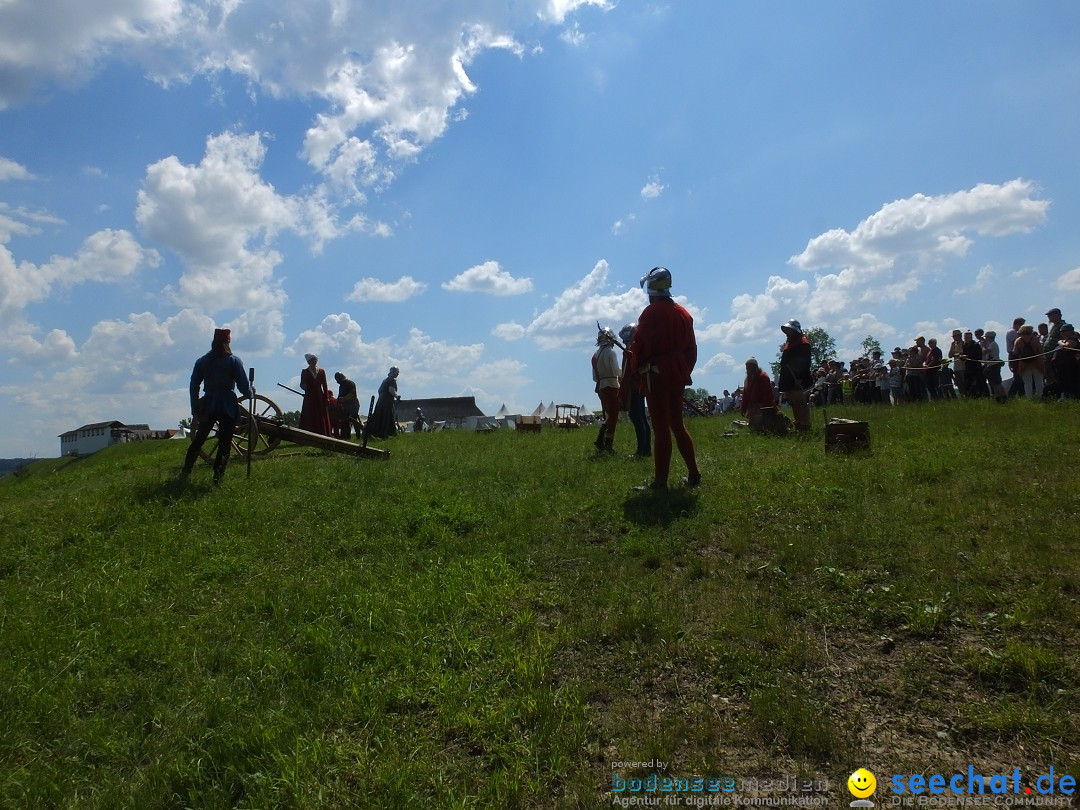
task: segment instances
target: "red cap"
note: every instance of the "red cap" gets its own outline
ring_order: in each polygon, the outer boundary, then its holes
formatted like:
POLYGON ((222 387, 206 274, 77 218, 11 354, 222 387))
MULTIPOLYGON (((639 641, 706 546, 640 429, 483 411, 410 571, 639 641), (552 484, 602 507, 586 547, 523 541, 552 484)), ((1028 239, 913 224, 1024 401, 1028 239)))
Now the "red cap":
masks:
POLYGON ((222 341, 227 342, 231 341, 231 329, 215 329, 213 338, 214 342, 222 341))

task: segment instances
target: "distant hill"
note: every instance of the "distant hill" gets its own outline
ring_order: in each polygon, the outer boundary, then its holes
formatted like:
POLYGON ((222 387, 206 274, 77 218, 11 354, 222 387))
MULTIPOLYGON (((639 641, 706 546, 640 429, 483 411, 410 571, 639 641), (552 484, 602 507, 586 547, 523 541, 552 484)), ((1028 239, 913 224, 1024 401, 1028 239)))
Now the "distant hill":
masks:
POLYGON ((12 459, 0 459, 0 477, 12 473, 21 467, 37 460, 33 458, 14 458, 12 459))

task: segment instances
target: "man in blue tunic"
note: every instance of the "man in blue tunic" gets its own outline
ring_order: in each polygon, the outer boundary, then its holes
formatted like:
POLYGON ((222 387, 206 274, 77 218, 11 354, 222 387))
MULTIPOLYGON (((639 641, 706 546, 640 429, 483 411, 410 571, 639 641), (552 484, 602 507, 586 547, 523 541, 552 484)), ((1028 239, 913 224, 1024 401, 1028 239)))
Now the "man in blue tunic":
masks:
POLYGON ((214 484, 220 484, 228 464, 235 427, 240 415, 235 387, 247 398, 252 394, 244 366, 240 358, 233 355, 231 349, 231 332, 227 329, 215 329, 211 350, 196 361, 191 377, 189 388, 192 415, 198 426, 186 456, 181 475, 185 477, 190 474, 201 449, 211 430, 217 425, 218 444, 214 468, 214 484), (200 400, 200 385, 205 389, 205 396, 200 400))

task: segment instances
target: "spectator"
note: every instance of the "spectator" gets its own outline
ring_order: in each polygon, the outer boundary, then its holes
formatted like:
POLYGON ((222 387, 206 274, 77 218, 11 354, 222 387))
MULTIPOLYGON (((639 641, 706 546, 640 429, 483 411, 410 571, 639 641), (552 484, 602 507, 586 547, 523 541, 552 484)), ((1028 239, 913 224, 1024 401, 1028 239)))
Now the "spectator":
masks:
POLYGON ((925 385, 930 399, 936 401, 939 397, 938 384, 940 367, 943 358, 943 354, 936 338, 929 338, 927 346, 924 365, 926 370, 924 374, 925 385))
POLYGON ((1049 323, 1042 345, 1042 351, 1047 355, 1045 371, 1044 390, 1048 388, 1051 395, 1059 395, 1061 391, 1055 361, 1063 323, 1060 309, 1055 307, 1047 311, 1046 316, 1049 323))
MULTIPOLYGON (((971 397, 981 397, 987 395, 986 381, 982 364, 982 349, 979 343, 973 336, 971 330, 964 333, 963 347, 964 371, 964 380, 967 387, 965 394, 971 397)), ((976 331, 981 333, 981 329, 976 331)))
POLYGON ((1001 359, 999 346, 996 340, 996 331, 990 330, 985 333, 982 347, 982 355, 985 377, 991 393, 998 402, 1006 402, 1007 394, 1003 386, 1001 372, 1004 363, 1001 359))
POLYGON ((1024 325, 1026 321, 1023 317, 1018 317, 1014 319, 1012 328, 1006 332, 1004 349, 1008 360, 1008 366, 1012 377, 1009 392, 1009 396, 1023 396, 1023 387, 1019 372, 1018 365, 1015 361, 1013 350, 1013 346, 1019 330, 1024 325))
POLYGON ((909 349, 905 369, 906 373, 905 380, 909 402, 922 402, 926 401, 925 376, 925 338, 919 336, 916 340, 916 344, 909 349))
POLYGON ((889 383, 891 402, 894 407, 904 401, 903 391, 904 383, 904 373, 901 361, 897 356, 889 360, 889 383))
POLYGON ((944 359, 939 370, 938 389, 941 397, 951 399, 957 398, 958 394, 954 386, 954 374, 950 360, 944 359))
POLYGON ((963 346, 962 332, 958 329, 954 329, 951 334, 952 340, 948 352, 948 357, 952 363, 956 385, 961 395, 966 395, 966 381, 964 377, 963 346))
POLYGON ((1072 325, 1064 322, 1060 328, 1060 335, 1056 351, 1055 370, 1059 383, 1059 399, 1075 399, 1080 393, 1080 344, 1080 338, 1072 325))
POLYGON ((1023 387, 1028 398, 1041 399, 1044 392, 1044 378, 1045 360, 1041 352, 1041 341, 1030 324, 1024 324, 1019 328, 1017 337, 1013 345, 1013 354, 1016 360, 1023 387))

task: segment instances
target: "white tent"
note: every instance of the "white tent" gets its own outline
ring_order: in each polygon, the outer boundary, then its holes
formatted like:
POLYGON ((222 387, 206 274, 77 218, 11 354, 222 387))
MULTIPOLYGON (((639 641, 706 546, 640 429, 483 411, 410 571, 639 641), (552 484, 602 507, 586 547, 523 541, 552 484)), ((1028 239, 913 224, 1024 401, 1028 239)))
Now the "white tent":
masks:
POLYGON ((553 399, 550 404, 545 408, 541 414, 541 418, 544 419, 555 420, 557 412, 553 399))
POLYGON ((501 407, 495 415, 496 418, 503 418, 511 414, 511 413, 504 402, 501 407))
POLYGON ((464 430, 470 430, 474 431, 481 430, 489 430, 497 428, 498 424, 495 417, 491 416, 470 416, 465 419, 463 426, 464 430))
POLYGON ((545 409, 545 404, 541 401, 537 407, 537 408, 532 411, 532 415, 542 415, 545 409))

